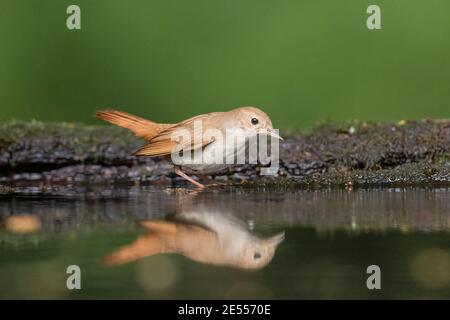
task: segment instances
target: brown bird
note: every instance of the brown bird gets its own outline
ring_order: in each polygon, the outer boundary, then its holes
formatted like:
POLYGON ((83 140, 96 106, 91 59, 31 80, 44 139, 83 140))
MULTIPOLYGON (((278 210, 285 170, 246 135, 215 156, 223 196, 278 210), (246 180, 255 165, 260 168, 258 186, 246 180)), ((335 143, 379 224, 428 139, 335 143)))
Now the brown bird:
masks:
POLYGON ((197 262, 219 266, 225 266, 248 270, 258 270, 268 265, 273 258, 278 245, 284 240, 284 232, 265 239, 257 237, 251 233, 243 222, 235 216, 229 215, 222 212, 200 211, 189 211, 175 216, 176 220, 172 221, 161 220, 157 221, 141 221, 141 226, 148 229, 149 233, 141 236, 132 243, 118 249, 105 257, 103 261, 108 265, 119 265, 157 254, 179 254, 197 262))
POLYGON ((172 163, 175 155, 181 155, 181 160, 175 163, 175 173, 188 180, 199 188, 204 188, 204 185, 196 181, 185 173, 200 175, 210 175, 222 173, 236 164, 225 161, 193 161, 191 157, 182 157, 182 155, 191 154, 201 151, 204 159, 210 159, 222 155, 222 159, 234 158, 245 152, 246 141, 260 134, 271 136, 277 139, 283 140, 274 130, 270 119, 266 113, 255 107, 241 107, 225 112, 216 112, 199 115, 174 124, 167 124, 157 123, 125 112, 114 110, 103 110, 96 112, 96 116, 101 119, 132 131, 138 137, 143 138, 149 142, 134 153, 138 156, 171 156, 172 163), (219 139, 218 136, 226 137, 228 133, 244 139, 237 139, 236 143, 224 143, 224 139, 219 139), (200 123, 201 130, 197 130, 200 123), (187 134, 190 139, 185 139, 187 134))

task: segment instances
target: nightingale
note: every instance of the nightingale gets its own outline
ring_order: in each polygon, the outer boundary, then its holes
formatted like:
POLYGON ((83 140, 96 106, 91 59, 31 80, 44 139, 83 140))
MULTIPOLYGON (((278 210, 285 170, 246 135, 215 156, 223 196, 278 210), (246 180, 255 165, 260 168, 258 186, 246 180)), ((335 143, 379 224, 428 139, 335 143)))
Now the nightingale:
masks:
POLYGON ((105 264, 110 266, 128 263, 139 259, 157 254, 177 254, 182 255, 196 262, 218 266, 225 266, 249 271, 258 270, 268 265, 272 260, 279 245, 284 239, 284 232, 263 239, 252 234, 244 222, 235 216, 216 211, 195 210, 177 214, 170 220, 149 220, 141 221, 140 225, 149 231, 148 233, 140 236, 132 243, 124 246, 105 256, 103 260, 105 264))
POLYGON ((204 175, 215 175, 223 173, 237 164, 226 161, 192 161, 191 157, 181 157, 181 161, 173 162, 173 155, 195 154, 201 150, 204 159, 222 155, 223 159, 234 158, 245 152, 246 141, 259 135, 266 135, 281 140, 283 139, 274 131, 271 119, 266 113, 255 107, 247 106, 238 108, 225 112, 214 112, 195 116, 180 122, 171 124, 165 123, 158 123, 121 111, 109 109, 96 111, 96 117, 113 124, 130 130, 138 137, 145 139, 147 143, 135 152, 135 156, 167 156, 174 165, 175 173, 194 184, 199 189, 206 187, 192 178, 187 174, 204 175), (226 138, 227 134, 239 138, 232 143, 224 143, 223 139, 218 139, 218 135, 226 138), (183 133, 183 139, 179 138, 183 133), (201 130, 197 129, 201 126, 201 130))

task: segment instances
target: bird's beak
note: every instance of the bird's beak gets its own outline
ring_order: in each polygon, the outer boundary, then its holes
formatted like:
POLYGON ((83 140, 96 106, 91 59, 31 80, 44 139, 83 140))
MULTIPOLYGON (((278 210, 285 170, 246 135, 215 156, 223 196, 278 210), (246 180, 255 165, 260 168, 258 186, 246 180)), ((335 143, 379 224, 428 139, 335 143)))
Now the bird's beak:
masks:
POLYGON ((259 133, 261 134, 265 134, 282 141, 284 140, 281 136, 276 133, 271 129, 260 129, 259 133))
POLYGON ((270 246, 275 247, 277 247, 285 238, 285 233, 284 231, 271 237, 267 239, 266 240, 270 246))

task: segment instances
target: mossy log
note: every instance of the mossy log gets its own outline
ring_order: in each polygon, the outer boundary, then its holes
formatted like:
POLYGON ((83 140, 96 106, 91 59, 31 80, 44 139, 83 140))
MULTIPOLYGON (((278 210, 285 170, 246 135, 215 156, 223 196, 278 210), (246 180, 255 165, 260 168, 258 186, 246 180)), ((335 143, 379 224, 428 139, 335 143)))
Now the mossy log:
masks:
MULTIPOLYGON (((450 120, 423 120, 418 121, 404 121, 397 123, 371 123, 355 122, 343 125, 322 125, 307 133, 281 132, 287 137, 280 147, 280 167, 277 176, 259 176, 259 166, 251 165, 238 166, 232 174, 215 178, 229 183, 252 187, 324 187, 337 186, 341 187, 396 186, 420 185, 425 186, 450 186, 450 120)), ((0 124, 0 183, 3 193, 22 187, 60 185, 133 182, 133 183, 171 185, 175 182, 184 183, 173 173, 171 164, 163 158, 132 157, 133 152, 144 142, 125 130, 112 126, 90 126, 81 124, 63 123, 23 122, 14 121, 0 124)))

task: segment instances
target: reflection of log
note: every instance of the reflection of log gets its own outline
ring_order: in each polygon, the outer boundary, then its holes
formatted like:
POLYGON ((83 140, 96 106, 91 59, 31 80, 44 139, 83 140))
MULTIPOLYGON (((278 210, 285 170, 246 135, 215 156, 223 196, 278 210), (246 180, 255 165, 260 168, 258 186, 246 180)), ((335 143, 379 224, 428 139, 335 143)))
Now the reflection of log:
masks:
MULTIPOLYGON (((173 192, 140 192, 136 190, 122 189, 111 189, 107 187, 95 187, 84 194, 80 192, 71 199, 40 198, 37 206, 35 201, 18 201, 14 198, 0 196, 0 221, 12 213, 32 213, 42 221, 42 231, 51 233, 66 230, 91 229, 96 227, 133 229, 137 220, 151 220, 164 218, 167 213, 174 214, 184 212, 193 212, 207 214, 234 215, 245 221, 252 221, 255 226, 262 229, 257 232, 272 234, 268 229, 276 228, 280 231, 286 228, 297 226, 307 227, 318 231, 347 230, 354 232, 382 231, 395 230, 404 232, 423 231, 450 231, 450 193, 446 188, 434 189, 410 188, 406 189, 342 190, 302 190, 292 193, 262 193, 251 190, 247 192, 202 192, 195 194, 181 194, 173 192), (86 201, 86 196, 93 199, 86 201), (103 198, 99 201, 94 199, 103 198)), ((288 240, 291 233, 287 232, 288 240)))
MULTIPOLYGON (((257 178, 258 169, 253 166, 244 166, 237 169, 236 173, 228 178, 233 181, 247 180, 260 184, 274 183, 276 185, 289 184, 321 187, 331 185, 377 185, 446 184, 450 182, 450 121, 411 121, 397 124, 376 124, 356 123, 345 126, 326 126, 318 127, 308 134, 291 134, 281 146, 280 151, 281 164, 278 177, 273 177, 261 179, 257 178)), ((88 182, 135 181, 144 182, 170 182, 174 177, 169 163, 163 159, 138 158, 130 156, 142 142, 124 130, 110 126, 90 126, 74 124, 54 124, 35 122, 13 122, 0 125, 0 183, 4 186, 14 187, 20 185, 28 186, 36 184, 88 182)))

